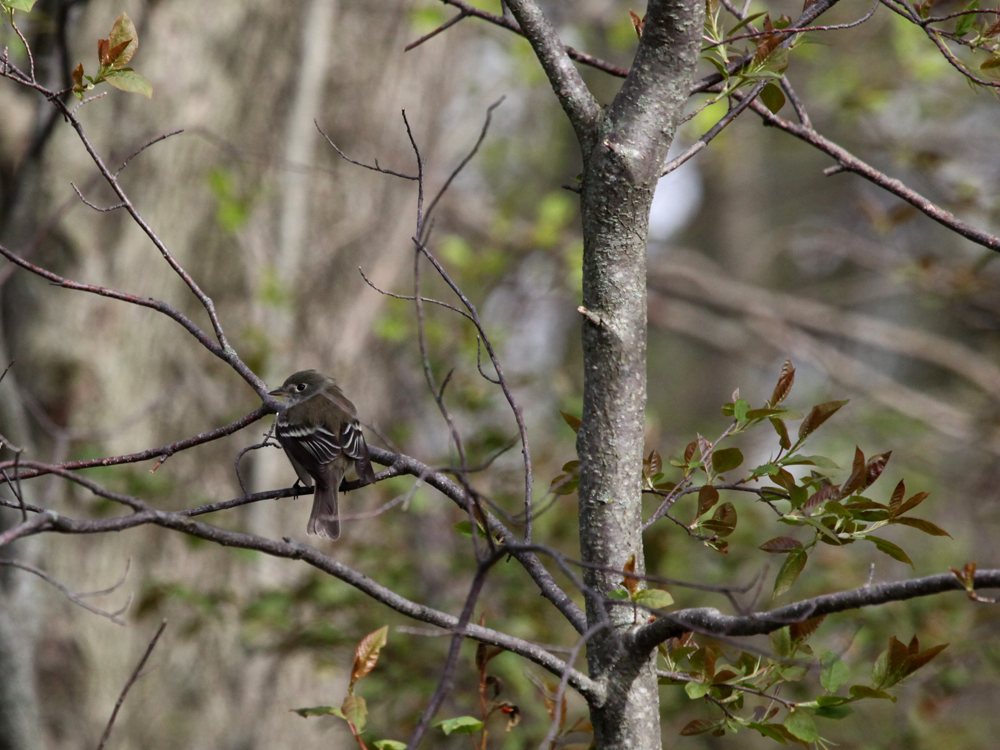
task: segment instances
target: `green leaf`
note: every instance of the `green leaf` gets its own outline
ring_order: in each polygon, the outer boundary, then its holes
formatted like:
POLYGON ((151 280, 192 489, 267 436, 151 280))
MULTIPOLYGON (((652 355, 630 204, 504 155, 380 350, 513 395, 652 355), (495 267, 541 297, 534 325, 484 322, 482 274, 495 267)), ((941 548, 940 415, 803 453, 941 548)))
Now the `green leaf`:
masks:
POLYGON ((648 589, 637 592, 633 600, 637 603, 655 609, 662 609, 668 607, 674 603, 673 597, 666 591, 661 589, 648 589))
POLYGON ((788 730, 779 724, 769 723, 749 722, 748 727, 757 731, 763 736, 767 737, 783 744, 787 744, 789 739, 788 730))
POLYGON ((138 45, 137 32, 133 23, 123 12, 116 20, 108 38, 110 48, 114 49, 126 45, 111 59, 109 67, 113 70, 120 70, 131 60, 137 50, 138 45))
POLYGON ((806 742, 815 742, 820 738, 812 715, 806 710, 801 708, 790 713, 783 723, 787 730, 796 737, 806 742))
POLYGON ((713 469, 717 474, 721 474, 736 469, 743 463, 744 459, 743 455, 739 448, 732 447, 714 451, 712 455, 712 463, 713 469))
POLYGON ((407 745, 403 742, 386 739, 384 740, 378 740, 373 742, 374 746, 379 750, 406 750, 407 745))
POLYGON ((472 734, 481 730, 483 726, 483 722, 470 716, 462 716, 444 720, 437 722, 434 726, 441 728, 446 735, 453 733, 466 734, 472 734))
POLYGON ((344 718, 343 712, 339 708, 330 706, 319 706, 315 707, 290 709, 295 713, 304 718, 315 716, 335 715, 344 718))
POLYGON ((748 16, 742 20, 731 29, 726 37, 735 35, 737 31, 758 18, 765 15, 766 11, 762 11, 748 16))
POLYGON ((685 685, 685 691, 689 698, 693 699, 698 699, 703 697, 710 692, 712 686, 711 682, 687 682, 685 685))
MULTIPOLYGON (((978 16, 978 14, 969 14, 960 17, 956 25, 955 35, 960 38, 973 29, 978 16)), ((973 0, 962 10, 977 10, 979 6, 978 0, 973 0)))
POLYGON ((629 600, 630 596, 629 592, 625 588, 621 588, 612 591, 607 594, 608 598, 618 600, 629 600))
POLYGON ((358 732, 362 732, 367 722, 368 711, 365 699, 358 695, 348 694, 345 698, 341 708, 345 719, 353 725, 358 732))
POLYGON ((853 713, 853 710, 847 706, 828 706, 815 709, 815 715, 823 718, 836 720, 845 718, 853 713))
POLYGON ((786 411, 784 407, 777 406, 775 407, 765 407, 751 410, 746 414, 748 420, 760 420, 778 415, 782 415, 786 411))
POLYGON ((804 455, 796 453, 779 460, 778 463, 783 466, 800 465, 809 465, 821 468, 836 469, 840 468, 833 460, 821 455, 804 455))
POLYGON ((761 100, 773 114, 777 114, 787 102, 784 94, 780 88, 774 83, 769 83, 764 87, 759 95, 761 100))
POLYGON ((853 699, 857 700, 865 698, 882 699, 887 699, 895 702, 896 698, 892 696, 887 692, 863 685, 853 685, 850 689, 850 694, 853 699))
POLYGON ((13 10, 17 10, 25 12, 30 12, 33 6, 37 0, 0 0, 0 6, 13 10))
POLYGON ((820 652, 820 662, 822 666, 820 681, 823 688, 830 693, 836 692, 849 678, 849 669, 837 653, 825 649, 820 652))
POLYGON ((874 543, 879 550, 893 558, 901 562, 908 564, 912 567, 915 567, 912 561, 905 552, 898 546, 886 540, 869 535, 864 538, 874 543))
POLYGON ((776 578, 773 592, 773 596, 777 597, 788 591, 795 582, 806 564, 808 557, 804 549, 800 548, 790 551, 781 568, 776 578))
POLYGON ((786 426, 783 420, 776 417, 770 417, 769 420, 776 432, 779 438, 779 445, 786 450, 791 447, 791 443, 786 426))
POLYGON ((110 71, 103 76, 108 84, 122 91, 141 94, 151 98, 152 94, 152 85, 145 77, 130 68, 122 68, 122 69, 110 71))
POLYGON ((744 422, 748 421, 748 413, 750 409, 750 404, 744 399, 741 398, 736 400, 733 407, 733 414, 738 422, 744 422))
POLYGON ((789 629, 788 627, 783 627, 769 634, 769 639, 770 645, 775 654, 780 657, 789 657, 792 653, 792 642, 789 629))
POLYGON ((931 522, 921 519, 906 517, 892 518, 889 523, 899 524, 911 527, 933 536, 946 536, 950 537, 950 534, 931 522))

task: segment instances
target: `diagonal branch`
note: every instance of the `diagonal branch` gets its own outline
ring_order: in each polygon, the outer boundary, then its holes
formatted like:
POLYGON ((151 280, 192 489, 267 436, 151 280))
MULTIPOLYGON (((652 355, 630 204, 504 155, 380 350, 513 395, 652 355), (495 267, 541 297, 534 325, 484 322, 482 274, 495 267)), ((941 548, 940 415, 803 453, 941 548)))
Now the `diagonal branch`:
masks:
POLYGON ((506 4, 517 21, 522 32, 531 45, 548 78, 552 88, 569 119, 585 152, 589 151, 597 137, 597 131, 601 118, 601 109, 579 74, 554 28, 534 0, 506 0, 506 4))
MULTIPOLYGON (((254 535, 232 531, 194 520, 180 512, 168 512, 150 509, 115 517, 96 519, 74 519, 48 511, 11 530, 21 529, 20 537, 49 531, 66 534, 94 534, 125 530, 152 524, 229 547, 255 550, 274 557, 300 560, 354 587, 371 598, 410 618, 451 630, 461 627, 459 618, 409 600, 361 573, 306 545, 288 538, 281 542, 254 535)), ((504 633, 468 623, 463 630, 468 637, 519 654, 556 675, 562 675, 567 668, 566 664, 543 648, 504 633)), ((569 684, 591 702, 600 705, 605 697, 603 685, 572 669, 569 684)), ((462 490, 456 484, 455 489, 462 495, 462 490)), ((6 533, 0 537, 2 545, 6 533)))
MULTIPOLYGON (((833 157, 838 165, 823 171, 828 175, 844 171, 855 173, 909 203, 930 218, 956 233, 991 250, 1000 251, 1000 238, 979 229, 963 221, 896 179, 889 177, 851 154, 845 149, 824 137, 810 127, 792 122, 773 114, 762 104, 756 101, 749 105, 764 121, 765 125, 776 127, 796 137, 833 157)), ((739 98, 743 95, 736 92, 734 96, 739 98)))

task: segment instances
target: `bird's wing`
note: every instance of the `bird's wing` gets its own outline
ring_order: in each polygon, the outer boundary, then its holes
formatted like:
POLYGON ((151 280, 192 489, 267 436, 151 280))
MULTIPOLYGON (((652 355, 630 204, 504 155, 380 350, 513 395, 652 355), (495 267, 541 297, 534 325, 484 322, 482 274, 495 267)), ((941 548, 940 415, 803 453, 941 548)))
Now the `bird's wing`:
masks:
POLYGON ((345 455, 355 460, 360 460, 368 457, 369 453, 367 447, 364 437, 358 423, 355 421, 344 424, 341 429, 340 440, 341 448, 345 455))
POLYGON ((322 465, 330 462, 341 456, 343 450, 339 436, 320 426, 311 425, 293 426, 287 423, 277 425, 277 433, 279 440, 292 442, 293 441, 306 450, 318 464, 322 465))

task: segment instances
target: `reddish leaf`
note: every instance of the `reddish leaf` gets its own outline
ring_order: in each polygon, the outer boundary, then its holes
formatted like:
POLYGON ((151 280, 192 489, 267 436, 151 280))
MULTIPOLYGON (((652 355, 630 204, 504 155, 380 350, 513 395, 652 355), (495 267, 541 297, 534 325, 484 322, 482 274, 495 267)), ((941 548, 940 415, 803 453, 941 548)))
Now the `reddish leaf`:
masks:
POLYGON ((827 484, 820 487, 806 502, 803 506, 803 510, 810 510, 829 500, 837 498, 842 494, 839 486, 830 484, 827 484))
POLYGON ((890 640, 888 651, 886 666, 886 679, 889 684, 893 684, 901 679, 907 672, 911 657, 909 650, 903 643, 893 636, 890 640))
POLYGON ((800 622, 794 623, 789 626, 790 636, 792 641, 797 644, 805 641, 815 632, 825 619, 825 615, 820 615, 800 622))
POLYGON ((723 537, 727 536, 733 532, 737 524, 737 514, 735 508, 732 503, 727 502, 720 506, 716 511, 712 519, 704 522, 703 526, 707 529, 711 530, 716 536, 723 537))
POLYGON ((98 39, 98 55, 99 61, 102 66, 107 66, 110 64, 110 60, 108 56, 108 51, 110 47, 110 43, 108 39, 98 39))
POLYGON ((697 439, 699 449, 706 474, 710 474, 714 472, 712 465, 712 455, 711 455, 713 446, 711 442, 706 439, 702 435, 698 434, 697 439))
POLYGON ((904 514, 918 505, 929 495, 929 492, 921 492, 914 495, 901 505, 898 511, 895 515, 898 517, 904 514))
POLYGON ((657 451, 652 450, 647 459, 644 460, 644 477, 650 477, 662 472, 662 460, 657 451))
POLYGON ((623 570, 625 574, 621 584, 630 594, 634 596, 639 587, 639 580, 636 576, 627 575, 635 572, 636 566, 636 559, 633 553, 625 564, 623 570))
POLYGON ((84 69, 82 63, 81 63, 72 71, 71 77, 76 86, 81 86, 82 88, 84 69))
POLYGON ((351 674, 350 685, 352 686, 370 672, 376 665, 379 658, 381 648, 387 643, 388 626, 384 626, 369 634, 359 643, 355 651, 351 674))
POLYGON ((923 667, 945 649, 949 644, 945 643, 930 648, 916 655, 911 655, 911 657, 907 674, 908 675, 923 667))
POLYGON ((107 51, 108 65, 111 67, 115 67, 119 57, 120 57, 126 48, 132 41, 131 39, 127 39, 111 48, 107 51))
POLYGON ((867 474, 865 456, 857 445, 853 465, 852 472, 848 479, 843 485, 841 491, 842 496, 846 497, 863 488, 867 474))
POLYGON ((683 736, 692 736, 714 730, 719 722, 705 719, 697 719, 688 723, 679 733, 683 736))
POLYGON ((712 485, 704 485, 699 489, 697 516, 699 517, 715 506, 719 499, 719 493, 712 485))
POLYGON ((962 571, 952 568, 949 570, 954 574, 967 590, 972 591, 974 587, 974 579, 977 566, 976 562, 967 562, 962 571))
POLYGON ((698 445, 697 441, 693 441, 687 445, 684 452, 684 463, 689 464, 691 460, 698 445))
POLYGON ((861 489, 865 489, 873 484, 879 477, 882 473, 891 455, 891 451, 874 456, 868 461, 865 471, 865 481, 861 489))
POLYGON ((905 484, 903 480, 900 480, 894 490, 889 503, 889 509, 892 516, 898 515, 905 493, 905 484))
POLYGON ((562 411, 559 411, 567 425, 576 433, 578 433, 582 423, 581 419, 562 411))
POLYGON ((768 403, 772 406, 776 405, 785 399, 788 395, 794 382, 795 376, 795 369, 790 360, 786 359, 782 367, 780 375, 773 391, 771 399, 768 403))
POLYGON ((629 11, 633 26, 639 39, 641 39, 644 27, 645 19, 645 14, 641 19, 634 11, 629 11))
POLYGON ((828 402, 814 406, 809 414, 800 425, 799 432, 799 438, 804 439, 831 417, 841 408, 848 403, 848 399, 843 401, 834 401, 828 402))
POLYGON ((794 538, 781 536, 772 539, 759 546, 759 549, 771 553, 785 553, 797 548, 801 548, 802 544, 794 538))

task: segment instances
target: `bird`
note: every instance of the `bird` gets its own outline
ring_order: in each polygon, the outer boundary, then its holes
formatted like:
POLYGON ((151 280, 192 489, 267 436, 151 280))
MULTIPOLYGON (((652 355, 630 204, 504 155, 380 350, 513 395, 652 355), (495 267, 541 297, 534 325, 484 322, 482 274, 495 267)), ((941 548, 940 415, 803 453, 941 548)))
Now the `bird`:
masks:
POLYGON ((352 460, 359 479, 367 484, 376 482, 368 448, 358 422, 355 406, 345 396, 335 380, 314 370, 304 370, 292 374, 279 388, 269 393, 287 405, 278 415, 275 424, 276 437, 302 483, 308 486, 315 484, 315 494, 306 533, 336 540, 340 537, 341 529, 338 507, 338 488, 352 460))

